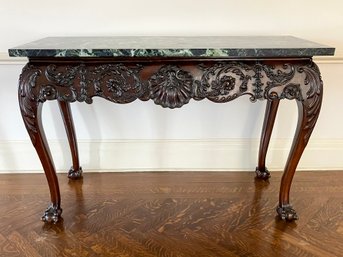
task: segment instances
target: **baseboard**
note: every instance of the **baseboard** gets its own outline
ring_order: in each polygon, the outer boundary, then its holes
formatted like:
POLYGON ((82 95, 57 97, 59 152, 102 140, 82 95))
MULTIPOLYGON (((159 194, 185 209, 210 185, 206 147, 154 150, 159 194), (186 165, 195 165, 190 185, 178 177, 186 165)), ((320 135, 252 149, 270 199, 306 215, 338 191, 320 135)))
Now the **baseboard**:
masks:
MULTIPOLYGON (((214 140, 127 140, 105 141, 80 141, 79 146, 81 163, 85 171, 119 171, 123 172, 138 171, 254 171, 256 164, 258 149, 258 139, 218 139, 214 140)), ((307 147, 298 166, 298 170, 343 170, 343 140, 329 139, 312 139, 307 147)), ((30 141, 1 141, 0 146, 0 172, 9 173, 42 172, 42 166, 30 141)), ((275 139, 271 141, 267 161, 270 170, 283 170, 291 144, 291 140, 281 139, 275 139)), ((71 164, 71 160, 67 141, 60 141, 50 141, 50 147, 54 158, 56 169, 60 171, 67 171, 71 164)))

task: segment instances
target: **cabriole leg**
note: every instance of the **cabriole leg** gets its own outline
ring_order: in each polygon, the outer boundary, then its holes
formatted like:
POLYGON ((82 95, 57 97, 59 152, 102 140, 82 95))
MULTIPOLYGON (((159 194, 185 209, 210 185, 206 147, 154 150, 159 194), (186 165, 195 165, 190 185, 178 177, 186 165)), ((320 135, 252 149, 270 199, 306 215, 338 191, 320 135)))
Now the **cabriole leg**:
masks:
MULTIPOLYGON (((30 106, 33 115, 32 118, 34 118, 34 123, 37 125, 34 130, 28 128, 28 132, 42 164, 47 180, 50 192, 51 199, 51 203, 47 209, 44 213, 42 217, 42 221, 57 223, 62 212, 60 205, 61 201, 58 179, 57 178, 54 165, 48 144, 45 135, 42 124, 41 116, 42 110, 42 103, 34 104, 30 106)), ((27 128, 32 124, 27 124, 25 114, 23 114, 24 121, 27 128)))
POLYGON ((58 101, 58 102, 63 120, 68 139, 69 144, 71 152, 73 165, 70 169, 68 173, 68 177, 71 179, 78 179, 82 177, 82 167, 80 167, 79 162, 79 157, 78 152, 77 141, 73 119, 71 111, 70 105, 68 102, 62 101, 58 101))
POLYGON ((267 102, 264 120, 261 136, 259 150, 258 165, 256 168, 256 177, 262 179, 266 180, 270 177, 270 173, 266 167, 265 163, 266 157, 267 152, 271 136, 275 120, 275 119, 279 104, 279 99, 274 99, 276 100, 268 100, 267 102))
POLYGON ((289 196, 292 180, 297 166, 303 152, 308 142, 314 127, 318 118, 321 106, 323 87, 320 78, 319 71, 315 70, 318 73, 308 73, 308 78, 311 78, 311 83, 313 83, 311 94, 304 100, 297 100, 298 110, 298 122, 294 139, 281 181, 279 200, 279 205, 277 208, 277 213, 281 219, 290 221, 298 219, 298 215, 292 207, 289 200, 289 196))
POLYGON ((32 143, 36 150, 42 164, 50 190, 51 202, 41 219, 46 222, 50 222, 57 223, 62 213, 61 204, 61 200, 58 180, 49 147, 46 138, 42 124, 42 108, 43 104, 35 94, 36 87, 35 83, 40 73, 40 71, 32 66, 28 65, 23 69, 20 79, 18 96, 20 108, 23 120, 32 142, 32 143))

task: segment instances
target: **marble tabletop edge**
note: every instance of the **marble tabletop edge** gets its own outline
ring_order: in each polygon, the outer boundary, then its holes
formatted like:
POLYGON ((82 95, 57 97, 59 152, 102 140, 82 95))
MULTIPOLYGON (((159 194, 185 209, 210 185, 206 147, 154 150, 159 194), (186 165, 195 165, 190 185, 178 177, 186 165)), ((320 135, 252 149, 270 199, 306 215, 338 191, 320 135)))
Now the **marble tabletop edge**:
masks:
POLYGON ((292 36, 217 36, 185 37, 163 36, 141 37, 125 36, 123 37, 48 37, 19 46, 8 50, 9 56, 14 57, 213 57, 285 57, 294 56, 305 57, 334 55, 335 48, 292 36))

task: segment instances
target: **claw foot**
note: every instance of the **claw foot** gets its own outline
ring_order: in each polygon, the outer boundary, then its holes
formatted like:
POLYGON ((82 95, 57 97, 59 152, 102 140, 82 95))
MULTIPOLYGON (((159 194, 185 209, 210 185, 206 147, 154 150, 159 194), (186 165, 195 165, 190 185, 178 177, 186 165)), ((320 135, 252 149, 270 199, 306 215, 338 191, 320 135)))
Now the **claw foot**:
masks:
POLYGON ((261 169, 258 168, 260 167, 256 167, 255 174, 256 172, 256 177, 260 179, 266 180, 270 178, 271 177, 270 173, 267 168, 261 169))
POLYGON ((52 204, 50 204, 50 205, 46 210, 41 218, 41 219, 43 222, 47 222, 56 224, 58 222, 62 212, 62 210, 61 208, 56 206, 52 204))
POLYGON ((298 220, 298 216, 295 210, 289 205, 284 205, 286 206, 278 206, 276 209, 277 212, 280 218, 283 220, 289 221, 298 220))
POLYGON ((82 167, 78 167, 80 168, 78 170, 74 170, 73 167, 71 167, 68 173, 68 177, 69 179, 73 179, 75 180, 81 178, 82 178, 82 172, 83 174, 82 167))

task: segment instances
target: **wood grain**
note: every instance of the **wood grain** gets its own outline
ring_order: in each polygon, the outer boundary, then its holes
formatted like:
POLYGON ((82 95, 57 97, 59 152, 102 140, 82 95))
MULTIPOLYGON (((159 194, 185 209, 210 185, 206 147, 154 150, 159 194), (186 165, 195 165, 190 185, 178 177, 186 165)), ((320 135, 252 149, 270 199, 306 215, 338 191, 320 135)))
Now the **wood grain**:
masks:
POLYGON ((49 200, 49 192, 44 174, 0 175, 0 256, 35 256, 39 257, 68 256, 137 256, 141 257, 164 256, 196 257, 209 256, 262 256, 321 256, 325 257, 342 256, 343 246, 343 172, 297 172, 292 188, 293 204, 300 216, 300 220, 293 223, 285 222, 278 219, 274 210, 278 202, 278 192, 281 173, 275 171, 269 182, 254 179, 254 173, 216 172, 161 172, 157 173, 86 173, 83 180, 69 182, 65 174, 58 174, 61 186, 63 214, 63 221, 55 225, 42 223, 39 219, 49 200))

